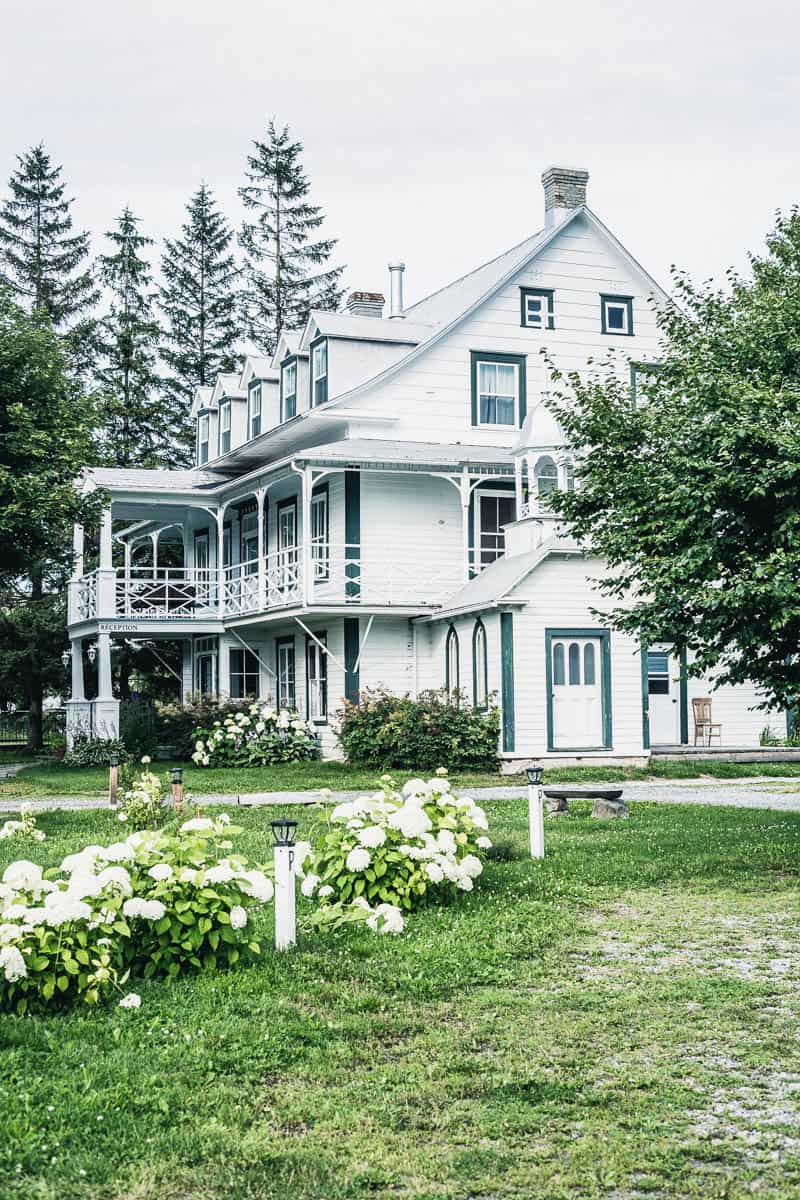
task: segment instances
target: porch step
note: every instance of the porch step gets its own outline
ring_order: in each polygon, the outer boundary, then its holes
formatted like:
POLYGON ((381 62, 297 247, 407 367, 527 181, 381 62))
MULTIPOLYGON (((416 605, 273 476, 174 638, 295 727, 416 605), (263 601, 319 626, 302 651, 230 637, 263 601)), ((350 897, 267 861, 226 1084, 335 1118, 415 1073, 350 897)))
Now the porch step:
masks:
POLYGON ((651 752, 651 759, 661 761, 692 761, 707 760, 744 763, 777 762, 800 762, 800 747, 756 747, 728 748, 678 745, 652 747, 651 752))

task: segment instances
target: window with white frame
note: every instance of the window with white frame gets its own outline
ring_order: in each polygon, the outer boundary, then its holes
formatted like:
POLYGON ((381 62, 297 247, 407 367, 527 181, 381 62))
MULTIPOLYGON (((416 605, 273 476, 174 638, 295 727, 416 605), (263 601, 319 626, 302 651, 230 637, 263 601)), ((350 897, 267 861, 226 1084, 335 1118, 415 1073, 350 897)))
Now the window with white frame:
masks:
POLYGON ((324 648, 327 643, 327 637, 325 632, 315 634, 316 642, 311 638, 307 638, 307 664, 308 720, 323 722, 327 719, 327 652, 324 648))
POLYGON ((261 383, 257 382, 250 385, 248 396, 248 408, 249 436, 251 439, 256 437, 261 433, 262 425, 262 394, 261 383))
POLYGON ((507 429, 520 426, 525 415, 525 374, 526 356, 486 353, 471 351, 471 389, 472 423, 475 427, 507 429))
POLYGON ((294 638, 287 639, 278 639, 276 643, 277 691, 277 697, 278 707, 296 711, 296 688, 295 647, 294 638))
POLYGON ((245 697, 259 698, 259 666, 258 659, 252 651, 243 649, 231 649, 229 662, 230 666, 230 694, 233 699, 241 699, 245 697))
POLYGON ((601 295, 601 330, 603 334, 618 335, 633 335, 633 297, 610 295, 601 295))
POLYGON ((217 689, 217 667, 218 645, 216 638, 208 638, 196 639, 194 645, 194 690, 202 696, 216 695, 217 689))
POLYGON ((543 330, 547 329, 554 330, 554 292, 550 289, 522 287, 521 292, 521 323, 523 327, 543 330))
POLYGON ((197 457, 198 465, 202 465, 208 462, 209 456, 209 439, 210 419, 208 413, 202 413, 198 419, 198 450, 197 457))
POLYGON ((328 488, 324 485, 312 495, 310 517, 311 553, 313 568, 313 577, 315 581, 327 580, 329 576, 330 558, 329 531, 328 488))
POLYGON ((311 372, 312 406, 316 406, 326 402, 328 395, 328 350, 327 339, 324 338, 311 346, 311 372))
POLYGON ((283 364, 281 372, 281 420, 286 421, 294 417, 297 411, 297 364, 296 359, 291 359, 283 364))
POLYGON ((543 455, 537 459, 534 470, 534 474, 536 482, 536 493, 540 499, 544 499, 558 488, 558 470, 554 459, 547 455, 543 455))
POLYGON ((240 511, 240 561, 243 565, 244 574, 257 574, 258 566, 258 521, 257 508, 249 507, 240 511))
POLYGON ((230 451, 231 447, 231 403, 229 400, 221 403, 219 410, 219 453, 224 454, 230 451))

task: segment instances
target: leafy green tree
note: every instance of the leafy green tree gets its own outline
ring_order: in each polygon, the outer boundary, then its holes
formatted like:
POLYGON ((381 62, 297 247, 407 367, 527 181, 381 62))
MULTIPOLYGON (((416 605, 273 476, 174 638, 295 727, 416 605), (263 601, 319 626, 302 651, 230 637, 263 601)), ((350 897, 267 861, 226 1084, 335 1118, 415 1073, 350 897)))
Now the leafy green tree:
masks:
POLYGON ((301 165, 302 144, 291 140, 288 125, 279 131, 271 119, 265 141, 254 141, 254 153, 248 157, 247 182, 238 192, 252 219, 243 223, 239 241, 245 253, 245 286, 243 296, 244 332, 265 353, 273 353, 281 329, 301 328, 311 309, 337 309, 344 293, 338 284, 344 268, 327 266, 337 241, 330 239, 313 240, 324 219, 322 209, 307 202, 310 185, 301 165))
POLYGON ((32 716, 32 743, 41 746, 43 697, 47 687, 61 688, 65 678, 60 656, 64 646, 64 588, 72 566, 72 527, 75 522, 88 523, 96 519, 98 495, 82 497, 76 485, 82 467, 96 460, 94 440, 97 413, 71 373, 60 340, 40 310, 31 317, 4 291, 0 291, 0 694, 30 709, 32 716))
POLYGON ((27 310, 44 312, 59 332, 66 336, 72 353, 79 358, 85 355, 94 324, 87 316, 98 300, 98 291, 89 266, 89 235, 85 232, 74 233, 70 209, 72 201, 66 198, 61 166, 53 163, 42 143, 17 157, 19 165, 9 180, 9 194, 0 206, 0 278, 27 310))
POLYGON ((189 201, 181 238, 166 241, 162 261, 163 284, 160 290, 160 304, 166 319, 165 340, 161 353, 170 373, 164 382, 166 392, 183 415, 174 430, 184 448, 186 463, 193 459, 194 427, 191 417, 191 405, 195 387, 213 384, 218 373, 233 371, 237 364, 238 269, 230 250, 233 234, 216 205, 211 190, 203 183, 189 201))
POLYGON ((651 642, 664 640, 696 653, 696 672, 711 671, 721 683, 753 682, 763 690, 766 704, 794 707, 800 692, 800 212, 780 217, 761 257, 752 256, 748 277, 729 272, 727 288, 694 285, 685 274, 676 274, 676 303, 659 314, 663 344, 658 371, 634 370, 636 385, 632 390, 627 364, 613 363, 600 379, 558 374, 553 407, 578 457, 578 491, 557 494, 553 501, 575 534, 610 564, 610 576, 601 589, 613 604, 612 623, 651 642))
POLYGON ((139 232, 139 221, 127 206, 107 236, 113 250, 99 259, 100 278, 111 296, 108 313, 100 323, 98 340, 99 352, 95 376, 101 399, 104 460, 110 465, 148 467, 166 466, 179 461, 182 453, 174 434, 174 413, 161 394, 157 363, 161 332, 154 310, 151 269, 142 252, 153 241, 139 232))

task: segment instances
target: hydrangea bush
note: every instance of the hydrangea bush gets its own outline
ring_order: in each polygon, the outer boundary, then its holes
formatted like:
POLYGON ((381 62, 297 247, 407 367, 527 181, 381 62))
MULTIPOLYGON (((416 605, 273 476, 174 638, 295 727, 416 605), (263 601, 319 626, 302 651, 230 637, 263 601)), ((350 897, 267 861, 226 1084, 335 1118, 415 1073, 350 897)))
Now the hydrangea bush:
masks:
POLYGON ((297 859, 303 895, 316 898, 322 907, 311 923, 363 921, 380 932, 401 932, 404 913, 426 902, 471 889, 483 869, 482 856, 491 846, 485 812, 470 798, 456 794, 442 769, 431 780, 410 779, 399 792, 390 776, 382 776, 380 792, 335 806, 329 816, 327 826, 314 843, 297 843, 297 859))
POLYGON ((249 706, 249 710, 230 714, 212 724, 210 728, 198 728, 195 732, 195 744, 192 760, 201 767, 262 766, 313 759, 319 756, 319 745, 312 725, 292 712, 254 703, 249 706))
POLYGON ((146 769, 131 779, 129 785, 120 792, 120 808, 117 818, 132 830, 138 830, 155 827, 167 813, 165 788, 160 777, 148 769, 151 762, 150 756, 142 756, 141 763, 146 769))
POLYGON ((28 839, 39 842, 44 841, 46 836, 44 832, 37 827, 36 819, 32 805, 23 803, 20 807, 18 820, 11 819, 4 822, 0 830, 0 840, 16 839, 23 840, 28 839))
MULTIPOLYGON (((229 855, 236 829, 224 813, 215 820, 196 816, 174 831, 135 831, 126 840, 106 847, 91 845, 65 859, 53 878, 45 878, 37 865, 24 859, 7 866, 0 887, 0 1008, 23 1013, 81 1000, 93 1005, 122 987, 131 971, 150 977, 234 965, 243 954, 259 954, 260 946, 250 935, 251 914, 273 897, 272 882, 259 870, 250 869, 243 858, 229 855)), ((136 1004, 126 996, 125 1008, 136 1004)))

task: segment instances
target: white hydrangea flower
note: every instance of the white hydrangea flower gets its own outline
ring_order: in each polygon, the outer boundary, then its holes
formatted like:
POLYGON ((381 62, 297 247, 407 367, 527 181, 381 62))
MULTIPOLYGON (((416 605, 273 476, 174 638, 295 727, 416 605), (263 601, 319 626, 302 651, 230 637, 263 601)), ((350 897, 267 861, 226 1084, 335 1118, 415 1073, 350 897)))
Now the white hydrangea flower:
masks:
POLYGON ((492 847, 492 843, 489 837, 485 836, 481 836, 476 839, 476 844, 478 848, 486 850, 490 849, 492 847))
POLYGON ((210 883, 222 883, 229 882, 235 878, 235 873, 231 867, 226 863, 221 862, 206 871, 206 881, 210 883))
POLYGON ((301 885, 301 891, 304 896, 308 897, 312 897, 320 881, 320 877, 312 873, 310 873, 305 876, 301 885))
POLYGON ((438 832, 437 839, 437 844, 440 850, 446 853, 453 853, 456 848, 456 839, 452 830, 448 829, 442 829, 438 832))
POLYGON ((180 832, 205 832, 213 829, 213 820, 203 817, 193 818, 185 822, 180 828, 180 832))
POLYGON ((404 798, 421 795, 425 796, 429 795, 430 789, 428 784, 423 780, 419 778, 415 778, 406 782, 403 786, 401 793, 404 798))
MULTIPOLYGON (((0 946, 5 945, 17 939, 20 933, 20 927, 16 924, 8 923, 0 924, 0 946)), ((28 913, 34 910, 26 910, 26 921, 28 913)), ((40 911, 44 913, 44 908, 40 911)))
POLYGON ((430 830, 432 822, 423 809, 412 805, 405 805, 390 816, 388 820, 389 825, 398 829, 407 838, 415 838, 430 830))
POLYGON ((457 887, 460 889, 468 892, 473 890, 473 882, 472 878, 466 875, 461 875, 457 880, 457 887))
POLYGON ((269 902, 272 898, 274 893, 274 888, 271 880, 266 877, 262 871, 253 870, 242 874, 240 878, 240 886, 246 894, 263 903, 269 902))
POLYGON ((92 915, 92 908, 83 901, 72 898, 63 893, 52 893, 46 898, 45 906, 47 914, 47 924, 55 928, 70 921, 88 921, 92 915))
POLYGON ((119 1007, 131 1009, 138 1009, 141 1005, 141 998, 139 994, 132 992, 125 995, 119 1002, 119 1007))
POLYGON ((165 905, 157 900, 145 900, 136 896, 125 901, 122 908, 123 914, 127 917, 139 917, 149 920, 160 920, 164 915, 166 911, 165 905))
POLYGON ((76 871, 71 877, 67 889, 67 893, 71 898, 79 900, 89 897, 96 897, 103 889, 104 885, 96 875, 89 873, 81 873, 76 871))
POLYGON ((205 746, 204 740, 198 740, 195 744, 195 750, 200 753, 204 752, 205 746))
POLYGON ((30 890, 38 886, 42 878, 42 871, 36 864, 26 860, 18 860, 7 867, 3 874, 3 882, 14 888, 30 890))
POLYGON ((476 878, 483 872, 483 865, 478 857, 468 853, 460 862, 461 869, 471 880, 476 878))
POLYGON ((27 976, 27 969, 24 957, 18 947, 7 945, 0 948, 0 966, 7 982, 13 983, 27 976))
POLYGON ((478 828, 488 830, 488 821, 485 813, 483 809, 476 805, 474 805, 470 810, 469 815, 474 825, 478 828))
POLYGON ((156 864, 149 868, 147 874, 157 882, 166 881, 173 877, 173 869, 170 864, 161 862, 156 864))
POLYGON ((125 842, 118 842, 104 848, 101 858, 106 862, 119 863, 133 860, 134 854, 130 846, 125 842))
POLYGON ((359 834, 359 840, 361 845, 370 849, 375 849, 383 845, 386 840, 386 834, 383 828, 377 825, 373 825, 361 830, 359 834))
POLYGON ((359 896, 352 901, 352 905, 361 908, 370 913, 373 911, 369 903, 363 896, 359 896))
POLYGON ((246 910, 241 906, 238 905, 231 908, 230 913, 230 923, 232 928, 236 930, 244 928, 247 924, 248 919, 246 910))
POLYGON ((324 899, 334 894, 334 889, 330 884, 325 884, 319 888, 318 895, 319 899, 324 899))
POLYGON ((380 903, 367 920, 367 926, 383 934, 399 934, 403 932, 405 925, 404 919, 400 909, 396 906, 386 903, 380 903))
POLYGON ((191 868, 185 867, 180 870, 179 879, 181 883, 197 884, 203 871, 191 868))
POLYGON ((304 866, 307 861, 312 855, 312 848, 310 842, 306 841, 297 841, 294 848, 295 856, 295 869, 298 875, 302 876, 304 873, 304 866))
POLYGON ((443 881, 444 877, 444 873, 441 866, 436 861, 431 861, 426 864, 424 869, 427 876, 430 881, 437 884, 443 881))
POLYGON ((365 848, 359 846, 352 849, 347 856, 345 864, 349 871, 358 872, 364 871, 370 866, 371 860, 371 856, 365 848))

